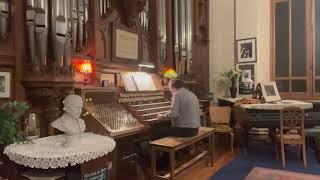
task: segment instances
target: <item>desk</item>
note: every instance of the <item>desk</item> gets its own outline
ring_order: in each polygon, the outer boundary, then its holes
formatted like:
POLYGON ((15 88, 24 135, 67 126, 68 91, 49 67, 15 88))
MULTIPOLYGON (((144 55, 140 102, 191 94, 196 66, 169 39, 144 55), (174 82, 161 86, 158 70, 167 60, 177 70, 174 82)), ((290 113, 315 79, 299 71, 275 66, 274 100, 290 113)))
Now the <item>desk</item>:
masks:
POLYGON ((219 98, 219 105, 227 105, 233 107, 232 115, 233 126, 235 126, 236 136, 241 145, 246 149, 248 146, 248 135, 249 130, 253 127, 260 128, 269 128, 271 134, 275 134, 276 128, 279 128, 280 115, 279 110, 286 107, 299 107, 305 110, 305 128, 307 128, 315 126, 320 125, 320 101, 302 101, 286 100, 274 103, 256 104, 243 104, 239 107, 234 107, 233 104, 240 99, 226 98, 219 98))
MULTIPOLYGON (((69 147, 65 147, 61 145, 65 142, 66 135, 62 135, 52 136, 32 140, 32 143, 28 144, 14 144, 10 145, 5 148, 4 153, 8 156, 10 160, 19 165, 26 167, 37 169, 50 169, 65 168, 77 165, 83 165, 88 167, 85 169, 89 169, 87 162, 96 161, 97 159, 105 157, 109 153, 113 151, 115 147, 115 141, 108 137, 95 134, 91 133, 84 133, 76 137, 78 142, 75 146, 69 147)), ((82 175, 94 172, 88 172, 80 166, 81 171, 81 175, 82 175)), ((106 168, 106 162, 99 164, 104 164, 104 168, 106 168)))

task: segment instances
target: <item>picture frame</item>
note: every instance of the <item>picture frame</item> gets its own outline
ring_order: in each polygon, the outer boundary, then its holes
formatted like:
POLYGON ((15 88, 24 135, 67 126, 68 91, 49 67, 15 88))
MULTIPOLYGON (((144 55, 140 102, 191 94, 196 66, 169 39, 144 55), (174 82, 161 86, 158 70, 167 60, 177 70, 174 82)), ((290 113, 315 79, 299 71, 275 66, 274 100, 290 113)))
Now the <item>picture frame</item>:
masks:
POLYGON ((270 102, 281 101, 281 98, 278 91, 277 87, 276 82, 272 81, 273 82, 264 82, 260 83, 261 87, 262 94, 264 98, 266 103, 270 102))
POLYGON ((102 88, 103 87, 108 87, 112 86, 110 87, 116 86, 116 74, 112 73, 102 73, 100 76, 100 80, 102 88))
POLYGON ((10 98, 11 96, 11 72, 0 72, 0 98, 10 98))
POLYGON ((239 84, 238 82, 239 95, 249 95, 254 93, 255 87, 256 81, 255 83, 256 71, 256 65, 253 63, 249 64, 238 64, 237 67, 240 71, 241 69, 241 74, 239 78, 239 84))
POLYGON ((236 41, 238 43, 236 44, 237 50, 237 63, 242 63, 257 62, 257 51, 256 42, 256 38, 249 38, 245 39, 240 39, 236 41))
POLYGON ((139 56, 139 36, 138 34, 133 32, 127 31, 120 29, 115 29, 115 57, 122 59, 137 61, 139 56))

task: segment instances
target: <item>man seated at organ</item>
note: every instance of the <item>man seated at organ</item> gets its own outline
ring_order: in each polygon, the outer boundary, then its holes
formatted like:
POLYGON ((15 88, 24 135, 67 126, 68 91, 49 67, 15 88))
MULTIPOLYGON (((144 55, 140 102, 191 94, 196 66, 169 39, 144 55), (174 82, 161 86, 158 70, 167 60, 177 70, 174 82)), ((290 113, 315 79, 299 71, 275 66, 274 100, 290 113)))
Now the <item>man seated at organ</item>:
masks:
POLYGON ((179 79, 171 79, 169 83, 169 87, 172 94, 171 105, 170 111, 165 114, 159 114, 157 119, 166 118, 170 118, 172 122, 172 125, 166 129, 163 130, 164 135, 168 136, 187 137, 193 136, 197 134, 200 126, 200 118, 199 105, 199 101, 195 94, 188 90, 189 89, 184 88, 184 84, 183 80, 179 79))

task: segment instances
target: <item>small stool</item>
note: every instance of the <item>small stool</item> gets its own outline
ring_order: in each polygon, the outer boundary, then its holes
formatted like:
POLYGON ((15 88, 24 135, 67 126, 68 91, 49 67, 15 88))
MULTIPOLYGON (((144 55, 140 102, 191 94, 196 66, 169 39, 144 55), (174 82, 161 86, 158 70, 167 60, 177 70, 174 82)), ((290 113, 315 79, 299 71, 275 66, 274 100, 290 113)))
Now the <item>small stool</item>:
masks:
POLYGON ((21 174, 21 176, 25 177, 31 180, 54 180, 65 177, 65 172, 63 171, 57 171, 45 173, 41 172, 40 173, 35 171, 26 171, 21 174))

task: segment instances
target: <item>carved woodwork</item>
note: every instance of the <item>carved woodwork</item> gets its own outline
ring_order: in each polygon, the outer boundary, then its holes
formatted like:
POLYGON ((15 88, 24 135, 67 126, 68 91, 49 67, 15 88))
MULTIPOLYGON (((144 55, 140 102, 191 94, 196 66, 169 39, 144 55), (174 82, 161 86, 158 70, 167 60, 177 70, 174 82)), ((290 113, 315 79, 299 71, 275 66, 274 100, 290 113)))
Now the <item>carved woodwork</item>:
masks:
POLYGON ((112 0, 112 6, 113 6, 119 11, 117 12, 122 12, 121 15, 121 19, 124 24, 130 28, 137 25, 137 17, 139 14, 139 13, 143 11, 147 0, 112 0))
POLYGON ((207 14, 209 5, 209 1, 207 0, 198 0, 195 7, 195 18, 196 23, 194 37, 195 42, 200 43, 207 45, 207 44, 209 40, 208 31, 209 31, 208 16, 207 14))
POLYGON ((60 81, 59 83, 45 82, 23 81, 23 84, 26 89, 26 96, 30 103, 32 108, 31 108, 30 112, 34 112, 37 114, 38 122, 40 126, 40 136, 42 137, 55 134, 55 130, 49 125, 62 114, 63 110, 62 100, 68 95, 72 93, 73 89, 73 84, 68 82, 64 82, 60 81))
POLYGON ((194 33, 195 35, 193 39, 192 48, 192 70, 191 75, 192 79, 198 82, 197 90, 196 91, 199 96, 207 95, 209 91, 209 48, 208 44, 209 40, 209 12, 209 0, 195 0, 194 5, 193 12, 194 10, 193 21, 194 33), (199 30, 199 26, 201 30, 199 30))

